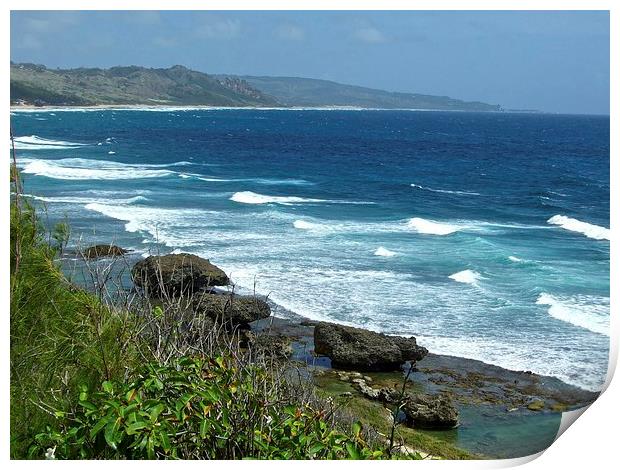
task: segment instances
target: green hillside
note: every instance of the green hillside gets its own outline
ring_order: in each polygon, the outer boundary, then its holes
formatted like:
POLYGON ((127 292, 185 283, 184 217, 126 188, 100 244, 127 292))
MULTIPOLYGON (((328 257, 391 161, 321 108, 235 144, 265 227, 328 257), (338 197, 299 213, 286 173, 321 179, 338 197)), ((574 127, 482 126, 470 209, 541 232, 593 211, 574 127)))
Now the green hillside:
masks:
POLYGON ((235 106, 270 106, 277 105, 276 100, 251 87, 248 83, 236 78, 217 79, 210 75, 188 69, 182 66, 176 66, 166 69, 153 69, 135 66, 113 67, 109 69, 87 68, 56 70, 32 64, 11 64, 10 90, 12 104, 22 100, 27 103, 47 105, 104 105, 108 104, 191 105, 235 106))
POLYGON ((158 69, 135 66, 119 66, 108 69, 92 68, 62 69, 50 69, 40 65, 11 63, 11 100, 13 104, 59 105, 66 106, 111 105, 165 105, 254 106, 299 106, 322 107, 334 106, 397 109, 427 109, 473 111, 501 111, 501 106, 479 102, 468 102, 444 96, 437 96, 412 93, 400 93, 343 84, 324 80, 289 77, 266 77, 223 75, 210 75, 177 65, 167 69, 158 69))
POLYGON ((400 93, 343 84, 325 80, 288 77, 264 77, 244 76, 243 78, 252 86, 276 98, 284 104, 294 106, 352 106, 370 108, 386 108, 458 110, 479 111, 501 111, 501 106, 478 102, 468 102, 444 96, 438 96, 409 93, 400 93))

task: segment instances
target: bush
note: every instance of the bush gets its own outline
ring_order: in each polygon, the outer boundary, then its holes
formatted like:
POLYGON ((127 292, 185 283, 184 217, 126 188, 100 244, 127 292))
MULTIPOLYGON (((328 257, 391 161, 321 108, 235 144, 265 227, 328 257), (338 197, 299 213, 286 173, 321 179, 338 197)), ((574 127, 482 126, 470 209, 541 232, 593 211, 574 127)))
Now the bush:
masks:
POLYGON ((48 426, 46 431, 36 436, 36 443, 29 451, 30 458, 42 458, 46 455, 61 459, 234 459, 249 458, 272 459, 297 459, 386 458, 384 451, 370 447, 363 436, 361 423, 355 422, 349 432, 336 431, 328 422, 329 411, 312 407, 308 404, 283 403, 271 387, 270 375, 258 366, 238 369, 233 358, 219 356, 208 359, 184 357, 164 366, 149 363, 130 384, 104 381, 99 390, 90 392, 85 386, 79 394, 79 407, 75 413, 56 412, 59 422, 56 428, 48 426))

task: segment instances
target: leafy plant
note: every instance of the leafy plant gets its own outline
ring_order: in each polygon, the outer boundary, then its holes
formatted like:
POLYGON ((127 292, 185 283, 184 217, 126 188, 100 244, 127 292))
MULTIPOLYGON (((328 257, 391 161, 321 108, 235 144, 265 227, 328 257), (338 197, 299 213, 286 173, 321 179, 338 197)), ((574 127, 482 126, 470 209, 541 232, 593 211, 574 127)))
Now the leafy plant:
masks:
POLYGON ((207 359, 184 357, 167 366, 149 364, 129 383, 105 381, 98 390, 91 392, 84 386, 79 395, 79 407, 74 413, 56 412, 59 427, 49 427, 38 435, 28 454, 32 458, 41 458, 52 453, 55 458, 65 459, 85 458, 170 459, 231 459, 250 458, 273 459, 374 459, 387 457, 383 449, 374 449, 365 441, 361 423, 355 422, 349 432, 341 432, 329 425, 326 419, 328 411, 314 408, 307 404, 281 403, 269 392, 269 375, 259 368, 238 370, 230 357, 219 356, 207 359))

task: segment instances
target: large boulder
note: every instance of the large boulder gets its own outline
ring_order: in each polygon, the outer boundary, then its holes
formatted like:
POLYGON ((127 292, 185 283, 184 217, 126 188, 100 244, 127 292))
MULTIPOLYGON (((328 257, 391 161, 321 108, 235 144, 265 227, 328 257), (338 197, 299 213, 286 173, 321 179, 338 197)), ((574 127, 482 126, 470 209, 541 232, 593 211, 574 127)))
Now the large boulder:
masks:
POLYGON ((264 301, 253 296, 240 296, 232 294, 221 294, 203 293, 195 298, 193 305, 194 312, 197 314, 204 314, 216 321, 222 323, 227 326, 235 326, 248 327, 249 323, 269 317, 271 313, 269 305, 264 301))
POLYGON ((150 256, 136 263, 132 269, 132 277, 135 284, 143 288, 151 295, 158 295, 165 294, 173 296, 185 294, 192 294, 211 286, 221 286, 229 284, 229 280, 224 271, 214 265, 210 261, 191 254, 183 253, 158 256, 150 256))
POLYGON ((416 394, 414 395, 407 395, 401 408, 404 414, 407 425, 417 428, 440 429, 455 428, 458 424, 459 413, 457 409, 453 404, 449 396, 444 394, 434 395, 416 394))
POLYGON ((83 251, 82 254, 86 259, 92 259, 102 257, 116 257, 121 256, 127 253, 129 251, 114 245, 105 245, 101 244, 99 245, 95 245, 88 248, 83 251))
POLYGON ((426 348, 418 346, 414 337, 407 338, 390 336, 358 328, 322 322, 315 325, 314 336, 315 353, 330 357, 333 368, 339 368, 366 371, 389 371, 398 370, 405 361, 418 361, 425 357, 428 352, 426 348))

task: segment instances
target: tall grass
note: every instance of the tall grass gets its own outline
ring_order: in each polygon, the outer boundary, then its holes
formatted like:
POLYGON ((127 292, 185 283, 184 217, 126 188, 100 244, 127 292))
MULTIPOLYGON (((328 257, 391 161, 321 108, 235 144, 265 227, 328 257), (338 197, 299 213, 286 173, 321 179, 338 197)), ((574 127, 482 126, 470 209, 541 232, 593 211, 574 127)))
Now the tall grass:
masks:
POLYGON ((127 370, 137 361, 137 339, 132 325, 134 321, 129 312, 113 312, 94 296, 67 281, 62 272, 56 258, 62 242, 57 242, 47 234, 33 207, 19 195, 19 186, 12 197, 10 212, 10 336, 11 456, 21 457, 32 441, 33 432, 54 421, 52 409, 70 408, 73 396, 81 384, 95 386, 105 379, 122 378, 127 370))

